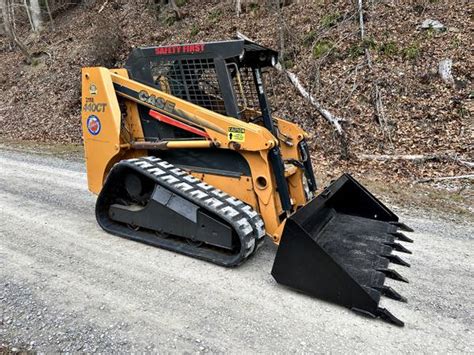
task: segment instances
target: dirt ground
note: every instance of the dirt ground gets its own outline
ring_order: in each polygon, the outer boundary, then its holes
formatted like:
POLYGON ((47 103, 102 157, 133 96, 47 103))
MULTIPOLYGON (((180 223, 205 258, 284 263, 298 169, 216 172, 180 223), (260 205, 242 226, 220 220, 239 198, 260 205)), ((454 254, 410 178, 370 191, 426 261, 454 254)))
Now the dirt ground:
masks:
POLYGON ((393 266, 410 280, 409 284, 389 280, 389 284, 409 299, 407 304, 383 298, 382 305, 406 322, 405 328, 399 328, 379 320, 368 319, 343 308, 297 293, 276 284, 270 273, 276 248, 269 242, 254 257, 237 269, 228 269, 106 234, 96 224, 94 214, 95 197, 88 192, 84 166, 81 160, 19 152, 0 146, 0 292, 1 308, 0 340, 2 349, 29 349, 43 352, 62 351, 154 351, 259 353, 282 352, 392 353, 397 352, 449 353, 470 352, 473 348, 474 290, 473 245, 474 225, 447 214, 442 215, 391 206, 403 221, 416 230, 409 235, 416 241, 408 246, 414 254, 402 257, 412 264, 411 268, 393 266))

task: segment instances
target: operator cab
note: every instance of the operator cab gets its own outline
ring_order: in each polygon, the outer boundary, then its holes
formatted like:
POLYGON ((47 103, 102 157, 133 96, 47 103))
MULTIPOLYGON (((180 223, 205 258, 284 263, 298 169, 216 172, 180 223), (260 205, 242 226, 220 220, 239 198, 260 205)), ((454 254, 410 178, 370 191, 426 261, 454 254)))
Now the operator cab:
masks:
POLYGON ((132 79, 155 87, 160 90, 187 101, 221 114, 248 121, 261 115, 262 109, 258 94, 257 76, 261 77, 261 68, 272 67, 277 63, 279 53, 247 40, 234 40, 194 44, 185 44, 155 47, 137 48, 133 49, 125 65, 132 79))

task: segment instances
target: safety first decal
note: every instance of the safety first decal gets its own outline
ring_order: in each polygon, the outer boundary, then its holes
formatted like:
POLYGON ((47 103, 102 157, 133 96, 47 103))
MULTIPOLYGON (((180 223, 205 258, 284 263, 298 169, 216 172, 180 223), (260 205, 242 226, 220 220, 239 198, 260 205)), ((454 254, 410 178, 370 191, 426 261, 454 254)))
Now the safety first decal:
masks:
POLYGON ((99 134, 101 129, 101 125, 100 121, 98 117, 94 115, 92 115, 88 117, 87 122, 86 122, 89 133, 95 136, 99 134))
POLYGON ((228 130, 228 139, 231 141, 240 142, 244 142, 245 140, 245 130, 244 128, 236 127, 229 127, 228 130))

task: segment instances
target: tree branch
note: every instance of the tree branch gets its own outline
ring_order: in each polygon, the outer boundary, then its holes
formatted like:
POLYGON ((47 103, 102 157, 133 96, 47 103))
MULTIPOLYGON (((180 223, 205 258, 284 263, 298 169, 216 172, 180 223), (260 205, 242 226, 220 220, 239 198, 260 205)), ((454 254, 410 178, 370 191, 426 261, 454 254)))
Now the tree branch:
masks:
POLYGON ((30 9, 28 5, 27 0, 24 0, 24 5, 27 15, 32 31, 34 31, 34 27, 33 22, 31 16, 30 9))
POLYGON ((105 8, 108 3, 108 0, 106 0, 103 4, 98 11, 98 14, 100 14, 105 8))
POLYGON ((295 74, 283 68, 279 62, 275 67, 278 70, 286 74, 286 75, 290 81, 299 92, 301 96, 308 100, 311 105, 316 108, 316 109, 335 129, 339 135, 343 135, 343 130, 340 123, 345 119, 335 116, 326 109, 322 107, 320 103, 305 89, 295 74))

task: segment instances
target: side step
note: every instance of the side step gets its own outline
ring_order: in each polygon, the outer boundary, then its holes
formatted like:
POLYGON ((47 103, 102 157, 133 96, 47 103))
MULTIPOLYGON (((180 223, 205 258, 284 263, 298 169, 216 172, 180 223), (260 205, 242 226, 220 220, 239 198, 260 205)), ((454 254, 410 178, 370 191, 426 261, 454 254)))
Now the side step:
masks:
POLYGON ((407 301, 399 293, 384 284, 386 276, 399 281, 408 282, 404 277, 389 267, 390 262, 405 266, 410 265, 391 251, 395 250, 406 253, 412 253, 397 241, 412 241, 397 229, 410 229, 397 221, 398 217, 348 174, 344 174, 314 199, 287 219, 272 271, 273 276, 277 282, 319 298, 345 306, 355 311, 374 317, 379 317, 399 326, 404 326, 403 322, 391 314, 388 310, 378 307, 381 295, 401 301, 407 301))

